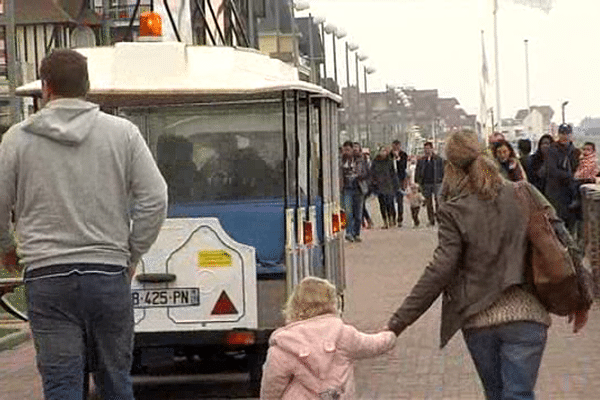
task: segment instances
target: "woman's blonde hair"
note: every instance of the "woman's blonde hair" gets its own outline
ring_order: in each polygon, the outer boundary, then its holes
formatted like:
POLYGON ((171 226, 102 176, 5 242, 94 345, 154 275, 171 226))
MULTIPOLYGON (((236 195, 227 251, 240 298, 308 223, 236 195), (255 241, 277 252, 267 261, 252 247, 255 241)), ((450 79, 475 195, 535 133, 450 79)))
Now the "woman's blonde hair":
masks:
POLYGON ((504 183, 497 164, 485 151, 474 132, 469 130, 463 130, 450 135, 446 142, 446 154, 448 162, 445 166, 443 187, 445 196, 449 198, 463 194, 477 194, 480 199, 486 200, 496 198, 501 187, 504 183))
POLYGON ((288 323, 303 320, 320 315, 332 313, 337 314, 337 298, 335 286, 325 279, 310 276, 304 278, 294 289, 285 306, 283 312, 287 324, 288 323))

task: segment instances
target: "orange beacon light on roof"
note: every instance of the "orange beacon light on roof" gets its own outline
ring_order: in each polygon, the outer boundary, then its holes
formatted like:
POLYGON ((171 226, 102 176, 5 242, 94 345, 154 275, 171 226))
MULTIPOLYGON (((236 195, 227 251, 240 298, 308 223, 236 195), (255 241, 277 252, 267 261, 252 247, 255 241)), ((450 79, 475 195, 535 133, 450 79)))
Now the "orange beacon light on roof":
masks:
POLYGON ((155 12, 143 12, 140 16, 140 36, 149 37, 158 37, 162 36, 162 23, 161 18, 159 14, 155 12))

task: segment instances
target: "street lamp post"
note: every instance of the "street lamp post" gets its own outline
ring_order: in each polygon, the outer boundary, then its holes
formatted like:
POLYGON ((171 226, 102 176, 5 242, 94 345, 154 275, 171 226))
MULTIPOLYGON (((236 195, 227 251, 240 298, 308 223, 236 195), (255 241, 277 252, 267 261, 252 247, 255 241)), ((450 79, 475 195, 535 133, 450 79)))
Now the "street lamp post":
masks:
MULTIPOLYGON (((292 0, 290 4, 291 19, 293 39, 293 48, 294 66, 298 67, 300 54, 299 50, 298 39, 298 29, 295 16, 295 11, 302 11, 306 10, 310 8, 309 2, 306 0, 292 0)), ((309 28, 310 31, 310 25, 309 28)))
POLYGON ((319 25, 320 29, 321 42, 323 47, 322 50, 323 58, 322 63, 323 61, 323 76, 325 83, 327 80, 327 71, 326 62, 325 41, 325 33, 324 26, 325 20, 326 19, 321 16, 315 16, 314 18, 314 22, 319 25))
POLYGON ((311 13, 309 13, 308 20, 309 52, 310 75, 309 80, 311 83, 315 83, 315 65, 314 60, 313 25, 313 18, 311 13))
POLYGON ((359 46, 355 43, 346 41, 345 46, 346 71, 346 87, 349 88, 350 86, 350 79, 349 60, 349 51, 355 51, 357 50, 359 46))
POLYGON ((364 73, 365 107, 365 114, 366 136, 365 145, 368 146, 370 145, 370 125, 369 114, 370 112, 368 96, 367 75, 373 74, 377 70, 373 67, 368 67, 364 66, 364 73))
POLYGON ((568 101, 564 101, 562 104, 561 109, 562 107, 562 123, 564 124, 566 120, 565 119, 565 109, 566 105, 570 102, 568 101))
POLYGON ((360 142, 360 114, 359 110, 360 100, 359 75, 359 61, 365 61, 368 57, 367 55, 361 52, 357 51, 355 54, 355 59, 356 81, 356 100, 357 104, 356 111, 356 119, 357 137, 360 142))
POLYGON ((336 38, 340 39, 346 36, 348 34, 343 29, 337 28, 334 24, 329 23, 325 25, 325 32, 331 34, 332 34, 332 41, 333 59, 334 81, 337 87, 338 84, 337 65, 337 55, 336 42, 336 38))
MULTIPOLYGON (((336 26, 331 23, 327 23, 326 25, 325 23, 324 29, 325 33, 330 34, 332 35, 333 57, 333 62, 334 80, 337 85, 337 66, 336 49, 335 34, 336 26)), ((325 38, 323 38, 323 42, 325 42, 325 38)))

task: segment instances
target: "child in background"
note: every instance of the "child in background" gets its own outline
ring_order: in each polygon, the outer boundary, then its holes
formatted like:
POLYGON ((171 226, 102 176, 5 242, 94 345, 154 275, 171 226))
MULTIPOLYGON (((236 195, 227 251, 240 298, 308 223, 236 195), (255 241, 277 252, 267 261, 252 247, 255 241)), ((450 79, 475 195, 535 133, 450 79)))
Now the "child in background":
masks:
POLYGON ((306 277, 297 285, 289 299, 284 310, 287 325, 276 330, 270 337, 268 354, 263 369, 260 399, 304 400, 332 399, 347 400, 355 398, 354 377, 354 360, 372 357, 382 354, 394 348, 396 337, 391 331, 385 330, 376 334, 366 334, 343 322, 338 314, 336 288, 326 280, 314 277, 306 277))
POLYGON ((420 223, 419 218, 419 214, 421 205, 423 204, 425 200, 424 196, 420 192, 417 183, 411 183, 409 186, 409 191, 407 197, 410 205, 413 222, 415 228, 419 226, 420 223))
POLYGON ((583 147, 579 162, 578 167, 574 175, 574 179, 582 183, 595 183, 595 178, 599 171, 596 155, 595 144, 592 142, 586 142, 583 147))

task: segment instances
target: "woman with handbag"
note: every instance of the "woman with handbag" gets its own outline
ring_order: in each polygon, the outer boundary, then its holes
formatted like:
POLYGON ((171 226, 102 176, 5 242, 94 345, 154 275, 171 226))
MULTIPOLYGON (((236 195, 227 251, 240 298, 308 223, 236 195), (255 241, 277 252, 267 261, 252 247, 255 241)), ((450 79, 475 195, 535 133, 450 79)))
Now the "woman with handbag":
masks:
MULTIPOLYGON (((445 346, 457 331, 461 330, 483 385, 487 399, 534 399, 534 389, 551 319, 543 305, 528 289, 525 270, 528 217, 518 202, 515 184, 502 178, 497 163, 487 155, 480 145, 476 135, 470 131, 461 131, 451 135, 446 141, 447 163, 444 178, 447 199, 439 209, 439 240, 433 258, 411 292, 391 318, 387 326, 398 335, 418 319, 433 303, 439 295, 443 294, 441 333, 441 347, 445 346)), ((576 315, 574 329, 578 330, 585 324, 587 312, 576 315)), ((529 183, 522 183, 534 191, 529 183)))

